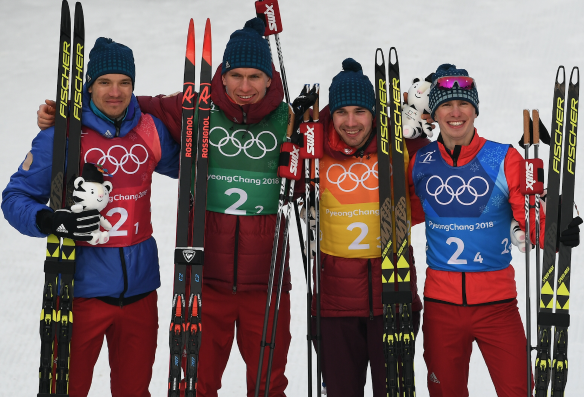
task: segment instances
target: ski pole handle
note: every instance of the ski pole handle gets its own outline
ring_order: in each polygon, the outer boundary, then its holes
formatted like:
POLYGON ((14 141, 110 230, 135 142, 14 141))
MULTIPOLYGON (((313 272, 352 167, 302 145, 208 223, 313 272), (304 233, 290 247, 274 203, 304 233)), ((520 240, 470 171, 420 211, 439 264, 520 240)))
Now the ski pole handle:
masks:
POLYGON ((291 105, 289 105, 288 114, 288 122, 286 135, 289 140, 294 132, 295 114, 291 105))
POLYGON ((265 25, 265 29, 264 36, 267 36, 280 33, 283 30, 281 21, 279 8, 277 0, 268 0, 264 1, 256 1, 255 5, 256 9, 256 13, 257 17, 263 20, 265 25))
POLYGON ((539 111, 537 110, 532 110, 533 128, 533 142, 534 146, 539 144, 539 111))
POLYGON ((529 126, 530 120, 529 111, 526 109, 523 110, 524 130, 524 142, 523 140, 524 146, 531 144, 530 143, 530 135, 529 126))
POLYGON ((313 120, 314 122, 318 122, 319 120, 319 92, 320 86, 319 84, 315 84, 317 98, 314 105, 313 106, 313 120))

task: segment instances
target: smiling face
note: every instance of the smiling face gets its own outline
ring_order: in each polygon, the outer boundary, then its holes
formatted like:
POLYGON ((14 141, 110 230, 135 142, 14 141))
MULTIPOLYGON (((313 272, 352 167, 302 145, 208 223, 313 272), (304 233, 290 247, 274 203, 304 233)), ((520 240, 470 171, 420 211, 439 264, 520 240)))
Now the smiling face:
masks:
POLYGON ((444 143, 447 148, 451 150, 457 145, 467 146, 472 139, 474 128, 474 121, 477 117, 475 108, 471 103, 463 100, 452 100, 441 104, 435 112, 435 121, 438 122, 444 143))
POLYGON ((251 68, 237 68, 227 72, 221 76, 227 94, 233 101, 239 105, 245 105, 257 103, 265 96, 268 88, 271 84, 271 79, 263 72, 257 69, 251 68))
POLYGON ((357 106, 347 106, 338 109, 332 114, 333 124, 335 129, 343 141, 349 146, 356 148, 360 148, 366 141, 370 135, 372 130, 373 114, 365 108, 357 106))
POLYGON ((116 119, 123 115, 131 100, 133 88, 131 77, 121 74, 107 74, 99 77, 87 90, 91 95, 92 100, 96 107, 108 117, 112 119, 116 119))

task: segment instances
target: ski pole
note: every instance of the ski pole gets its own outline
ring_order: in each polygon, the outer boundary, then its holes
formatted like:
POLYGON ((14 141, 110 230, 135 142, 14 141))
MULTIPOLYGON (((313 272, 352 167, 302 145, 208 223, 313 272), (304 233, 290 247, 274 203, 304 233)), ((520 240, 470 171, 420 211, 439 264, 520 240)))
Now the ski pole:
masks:
MULTIPOLYGON (((299 149, 297 145, 293 143, 293 138, 295 142, 298 137, 293 137, 294 132, 295 114, 290 104, 289 111, 287 135, 286 142, 282 144, 280 156, 281 164, 277 173, 281 179, 279 199, 273 245, 271 257, 270 270, 268 284, 266 304, 262 334, 262 339, 260 345, 260 355, 258 365, 258 371, 256 379, 255 393, 255 397, 258 397, 261 380, 261 376, 263 364, 263 359, 266 343, 266 338, 269 315, 271 304, 271 298, 274 280, 276 262, 278 258, 278 246, 280 239, 280 232, 282 220, 284 220, 285 225, 284 230, 284 237, 282 243, 282 259, 279 272, 278 289, 276 299, 274 315, 274 326, 277 319, 286 256, 289 226, 290 213, 292 205, 291 200, 294 189, 294 183, 300 176, 298 164, 299 160, 299 149), (288 200, 286 211, 284 211, 284 204, 287 198, 288 200)), ((266 394, 269 390, 269 376, 275 340, 275 325, 272 332, 273 336, 272 341, 267 345, 271 348, 268 370, 268 377, 266 381, 266 394)))
POLYGON ((263 20, 266 27, 264 35, 269 45, 269 36, 274 35, 276 44, 283 84, 286 102, 290 104, 290 99, 286 76, 282 51, 279 39, 279 33, 283 30, 281 21, 279 8, 277 0, 266 0, 264 1, 256 1, 255 5, 257 17, 263 20))
MULTIPOLYGON (((316 100, 313 106, 312 118, 314 122, 310 122, 310 110, 306 111, 304 115, 304 123, 300 125, 300 132, 303 138, 301 146, 300 156, 305 159, 305 200, 306 204, 305 209, 306 240, 305 244, 308 250, 308 264, 312 258, 311 236, 313 235, 311 224, 311 205, 314 205, 315 211, 314 220, 315 241, 314 260, 315 268, 316 312, 316 323, 315 348, 317 355, 317 396, 321 395, 320 323, 320 273, 319 216, 318 212, 319 206, 319 160, 323 154, 323 139, 322 124, 318 123, 319 119, 319 84, 315 84, 312 90, 316 95, 316 100), (310 198, 311 184, 314 183, 315 188, 314 203, 310 198), (314 160, 314 178, 311 178, 311 160, 314 160)), ((312 327, 311 304, 312 297, 311 290, 312 286, 310 279, 307 279, 307 327, 310 337, 308 343, 308 364, 309 368, 308 379, 308 395, 312 397, 312 327)), ((306 84, 305 91, 309 91, 310 85, 306 84)))
MULTIPOLYGON (((530 241, 530 196, 526 191, 524 208, 525 212, 525 255, 526 277, 526 336, 527 340, 526 344, 527 356, 527 393, 529 397, 531 393, 531 337, 531 320, 530 285, 530 250, 531 246, 530 241)), ((524 137, 524 141, 526 176, 526 185, 528 184, 529 172, 528 173, 529 163, 530 131, 529 125, 530 121, 529 111, 525 108, 523 111, 524 137)), ((535 121, 533 125, 535 126, 535 121)))

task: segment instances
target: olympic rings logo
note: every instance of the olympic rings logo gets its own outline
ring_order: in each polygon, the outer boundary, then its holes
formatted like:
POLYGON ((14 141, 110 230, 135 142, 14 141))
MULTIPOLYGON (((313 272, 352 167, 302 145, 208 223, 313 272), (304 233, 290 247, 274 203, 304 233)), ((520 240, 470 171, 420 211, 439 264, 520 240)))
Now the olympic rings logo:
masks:
POLYGON ((466 206, 472 205, 477 201, 479 197, 485 196, 489 190, 489 184, 483 177, 477 176, 472 178, 466 183, 463 178, 457 175, 450 176, 445 182, 438 176, 434 175, 428 179, 426 186, 426 190, 429 195, 434 197, 437 202, 442 205, 448 205, 456 198, 459 203, 466 206), (481 181, 485 184, 485 189, 483 193, 478 193, 478 187, 471 186, 474 180, 481 181), (460 196, 467 191, 475 198, 470 202, 465 202, 461 201, 460 196), (430 192, 429 187, 430 181, 435 178, 440 181, 440 185, 432 192, 430 192), (463 183, 455 191, 449 184, 452 179, 458 179, 463 183), (452 197, 446 202, 441 202, 437 197, 444 192, 448 193, 452 197))
POLYGON ((243 150, 246 155, 253 160, 257 160, 262 158, 269 152, 273 151, 278 146, 278 140, 272 132, 268 131, 263 131, 254 136, 253 133, 244 129, 239 129, 230 134, 225 128, 216 125, 209 133, 209 143, 214 146, 219 148, 219 150, 225 157, 235 157, 243 150), (211 139, 211 135, 215 130, 220 130, 226 134, 222 137, 216 144, 211 139), (252 138, 242 143, 234 137, 239 132, 243 132, 250 135, 252 138), (268 139, 273 140, 273 146, 269 148, 265 145, 267 144, 260 139, 260 137, 267 133, 268 139), (262 152, 260 156, 255 156, 248 151, 249 148, 256 147, 262 152), (226 153, 223 148, 229 145, 238 150, 234 153, 226 153))
POLYGON ((111 146, 106 153, 99 148, 92 148, 85 153, 84 159, 85 163, 90 162, 106 165, 106 161, 116 168, 111 171, 108 167, 108 172, 113 176, 120 168, 127 174, 134 174, 139 170, 140 166, 148 160, 148 151, 142 144, 136 144, 131 147, 129 152, 124 146, 118 145, 111 146), (89 154, 93 151, 97 151, 101 157, 96 161, 88 161, 89 154), (112 156, 112 151, 117 148, 119 148, 124 151, 124 153, 119 161, 113 154, 112 156), (145 155, 143 160, 140 160, 140 157, 135 152, 139 147, 143 150, 145 155), (135 170, 129 170, 125 168, 126 164, 130 161, 135 165, 135 170))
POLYGON ((338 189, 344 192, 351 192, 357 189, 359 185, 368 190, 375 190, 379 188, 378 177, 378 170, 375 169, 379 162, 375 162, 371 168, 365 163, 353 163, 347 171, 341 164, 336 163, 329 167, 326 174, 327 180, 338 187, 338 189), (338 175, 336 180, 333 181, 329 176, 331 170, 336 167, 340 167, 342 169, 342 173, 338 175), (355 184, 352 188, 348 189, 340 186, 347 178, 355 184), (367 169, 359 176, 352 170, 356 166, 363 166, 367 169), (369 180, 371 177, 375 177, 374 186, 371 187, 367 186, 365 182, 369 180))

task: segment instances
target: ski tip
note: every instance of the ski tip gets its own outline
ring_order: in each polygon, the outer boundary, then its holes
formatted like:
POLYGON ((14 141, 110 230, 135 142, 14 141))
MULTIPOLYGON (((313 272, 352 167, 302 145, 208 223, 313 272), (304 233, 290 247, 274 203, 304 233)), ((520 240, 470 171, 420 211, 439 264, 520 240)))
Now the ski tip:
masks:
POLYGON ((397 51, 395 47, 391 47, 389 51, 389 56, 388 60, 391 65, 395 65, 398 64, 398 58, 397 51), (392 62, 392 59, 395 58, 395 62, 392 62), (392 56, 393 54, 393 58, 392 56))
POLYGON ((563 84, 565 81, 565 69, 563 65, 560 65, 557 70, 556 77, 556 84, 563 84), (562 80, 560 83, 559 79, 560 75, 560 71, 562 71, 561 77, 562 75, 562 80))
POLYGON ((212 51, 211 28, 211 23, 209 18, 207 18, 206 22, 204 38, 203 51, 203 59, 210 65, 212 65, 212 51))
POLYGON ((61 31, 67 32, 67 34, 70 34, 71 26, 70 9, 67 0, 63 0, 62 2, 61 13, 61 31))
POLYGON ((383 51, 381 48, 377 48, 375 56, 375 62, 376 66, 384 66, 385 64, 384 56, 383 51), (381 59, 381 64, 380 62, 381 59))
POLYGON ((570 79, 570 84, 576 86, 574 85, 579 85, 579 69, 576 65, 572 70, 571 72, 570 79), (576 79, 576 81, 574 81, 574 76, 576 79))
POLYGON ((75 8, 74 25, 74 34, 83 37, 85 36, 84 25, 84 17, 82 5, 80 2, 76 2, 75 8))
POLYGON ((195 47, 194 26, 194 22, 192 18, 191 18, 189 23, 189 27, 188 31, 187 42, 186 57, 194 66, 195 62, 195 47))

